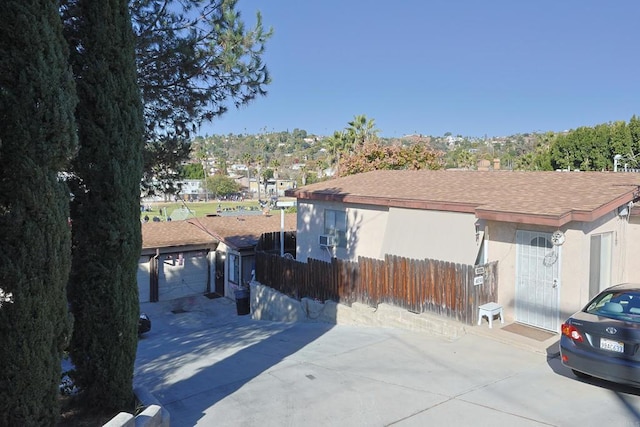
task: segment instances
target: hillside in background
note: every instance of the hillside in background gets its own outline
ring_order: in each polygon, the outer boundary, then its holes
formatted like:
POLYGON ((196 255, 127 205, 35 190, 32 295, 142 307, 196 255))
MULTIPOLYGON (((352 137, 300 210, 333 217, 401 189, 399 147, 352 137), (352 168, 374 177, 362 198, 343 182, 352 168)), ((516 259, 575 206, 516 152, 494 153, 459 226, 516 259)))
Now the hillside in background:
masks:
MULTIPOLYGON (((194 140, 191 161, 195 164, 206 164, 209 175, 223 169, 223 163, 229 170, 235 165, 248 167, 256 172, 259 165, 262 170, 277 172, 278 177, 286 179, 300 179, 303 174, 308 174, 311 181, 325 177, 323 172, 331 166, 333 158, 332 148, 328 137, 308 134, 303 130, 296 130, 252 135, 216 135, 205 137, 199 137, 194 140)), ((523 154, 532 151, 540 136, 536 134, 523 134, 489 139, 485 138, 456 136, 447 134, 442 136, 409 135, 399 138, 377 138, 381 144, 407 146, 417 144, 425 144, 442 153, 445 160, 445 167, 464 167, 475 165, 475 159, 487 159, 500 158, 505 165, 512 165, 514 159, 523 154)), ((190 176, 195 179, 202 176, 190 176)))
MULTIPOLYGON (((593 127, 582 127, 564 132, 528 133, 497 137, 471 137, 447 133, 441 136, 419 135, 407 135, 400 138, 375 137, 375 141, 383 145, 410 146, 416 144, 423 144, 440 153, 444 168, 457 168, 476 169, 479 161, 500 159, 500 169, 537 170, 567 169, 572 170, 613 170, 614 156, 620 156, 620 162, 637 168, 636 153, 640 153, 640 122, 635 115, 627 122, 621 121, 597 125, 593 127)), ((292 131, 267 132, 256 135, 216 135, 196 138, 192 144, 191 167, 187 167, 185 177, 201 178, 205 172, 209 175, 219 172, 226 174, 248 174, 253 177, 291 179, 301 184, 329 178, 333 175, 337 156, 354 154, 339 151, 332 136, 311 135, 300 128, 292 131)))

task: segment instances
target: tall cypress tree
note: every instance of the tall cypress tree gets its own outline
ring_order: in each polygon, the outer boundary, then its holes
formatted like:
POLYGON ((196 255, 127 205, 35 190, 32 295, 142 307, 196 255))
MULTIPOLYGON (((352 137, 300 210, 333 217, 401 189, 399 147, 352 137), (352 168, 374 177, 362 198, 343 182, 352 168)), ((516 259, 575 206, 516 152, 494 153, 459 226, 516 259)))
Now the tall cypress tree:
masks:
POLYGON ((119 409, 133 401, 132 382, 137 343, 138 296, 136 276, 141 247, 139 212, 140 183, 142 175, 143 120, 140 94, 136 81, 133 32, 126 0, 79 0, 66 3, 67 36, 72 46, 71 62, 76 76, 79 104, 76 116, 79 130, 80 150, 73 166, 76 179, 71 182, 75 197, 71 204, 73 251, 73 263, 68 295, 75 320, 70 353, 76 369, 76 383, 80 386, 85 403, 95 408, 119 409))
POLYGON ((77 102, 73 79, 68 64, 68 54, 56 3, 48 0, 5 0, 0 3, 0 246, 4 252, 0 259, 0 288, 13 295, 13 302, 3 304, 0 313, 0 425, 55 425, 60 413, 58 402, 62 353, 70 334, 65 291, 71 263, 69 217, 69 189, 58 178, 58 172, 67 168, 76 146, 74 111, 77 102))

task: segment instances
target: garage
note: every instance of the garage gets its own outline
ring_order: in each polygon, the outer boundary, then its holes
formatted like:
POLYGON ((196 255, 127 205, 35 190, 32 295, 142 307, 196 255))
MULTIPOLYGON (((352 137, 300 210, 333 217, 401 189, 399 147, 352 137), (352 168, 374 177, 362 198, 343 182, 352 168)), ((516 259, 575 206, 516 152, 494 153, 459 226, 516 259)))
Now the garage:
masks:
POLYGON ((182 252, 162 254, 159 259, 158 266, 158 301, 165 301, 188 296, 197 295, 201 295, 207 292, 208 272, 207 251, 194 251, 192 252, 182 252))

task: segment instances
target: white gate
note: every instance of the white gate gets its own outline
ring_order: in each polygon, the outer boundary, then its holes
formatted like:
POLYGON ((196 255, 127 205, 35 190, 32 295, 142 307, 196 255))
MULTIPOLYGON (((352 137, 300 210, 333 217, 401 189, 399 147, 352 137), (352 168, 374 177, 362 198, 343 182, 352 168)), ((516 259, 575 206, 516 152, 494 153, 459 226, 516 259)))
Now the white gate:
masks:
POLYGON ((516 236, 517 250, 515 312, 516 321, 522 323, 551 331, 558 332, 560 277, 559 273, 560 257, 560 246, 554 246, 551 242, 551 233, 546 233, 518 230, 516 236))

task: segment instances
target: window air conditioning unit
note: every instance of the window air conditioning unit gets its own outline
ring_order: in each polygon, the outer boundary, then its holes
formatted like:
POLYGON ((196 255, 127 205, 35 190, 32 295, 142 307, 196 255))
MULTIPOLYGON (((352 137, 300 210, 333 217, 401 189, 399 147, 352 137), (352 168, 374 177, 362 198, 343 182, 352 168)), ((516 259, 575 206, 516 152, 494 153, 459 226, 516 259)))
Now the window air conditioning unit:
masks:
POLYGON ((324 248, 328 248, 336 246, 336 240, 335 236, 331 235, 320 235, 319 238, 319 243, 320 247, 324 248))

